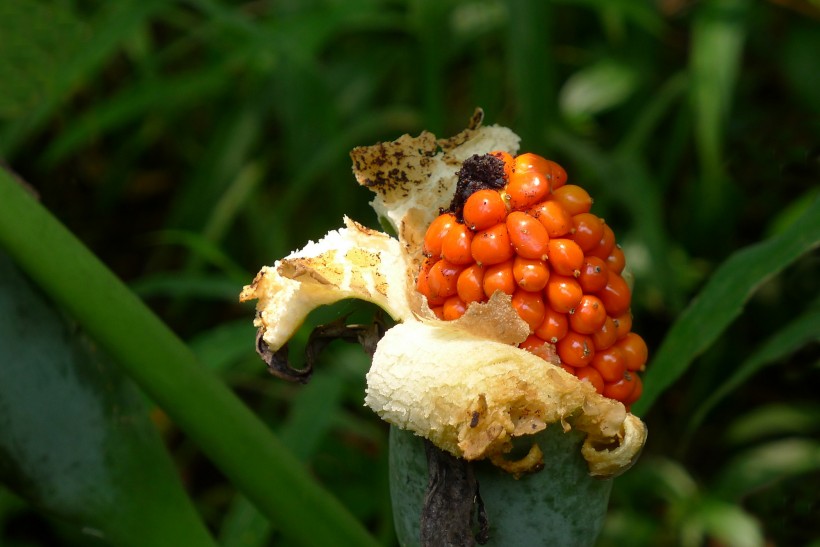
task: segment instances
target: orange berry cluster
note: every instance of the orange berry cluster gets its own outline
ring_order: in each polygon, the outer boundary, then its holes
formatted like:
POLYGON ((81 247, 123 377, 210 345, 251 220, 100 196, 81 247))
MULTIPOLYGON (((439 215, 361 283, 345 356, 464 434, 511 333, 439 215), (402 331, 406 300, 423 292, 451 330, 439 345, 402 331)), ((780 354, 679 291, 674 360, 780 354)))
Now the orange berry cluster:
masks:
POLYGON ((454 320, 464 314, 469 303, 485 301, 498 290, 511 295, 513 307, 530 328, 530 335, 519 347, 545 358, 554 351, 560 357, 563 369, 592 384, 599 393, 630 406, 641 396, 642 384, 638 372, 645 368, 648 351, 643 339, 631 331, 631 291, 621 274, 625 265, 624 254, 604 220, 591 213, 592 199, 581 186, 567 184, 567 172, 558 164, 529 152, 513 157, 504 151, 467 159, 460 171, 456 194, 449 209, 433 220, 426 233, 423 246, 424 259, 416 286, 440 320, 454 320))

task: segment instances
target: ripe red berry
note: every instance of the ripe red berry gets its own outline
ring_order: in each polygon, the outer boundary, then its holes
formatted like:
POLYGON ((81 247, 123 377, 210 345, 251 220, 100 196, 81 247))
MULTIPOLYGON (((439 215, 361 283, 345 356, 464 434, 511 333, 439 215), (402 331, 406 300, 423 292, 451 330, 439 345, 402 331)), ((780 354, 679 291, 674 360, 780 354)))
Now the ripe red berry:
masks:
POLYGON ((483 230, 504 221, 507 214, 507 208, 505 203, 498 191, 489 189, 481 189, 472 194, 466 201, 463 210, 463 217, 465 224, 473 230, 478 231, 483 230))
POLYGON ((517 284, 523 289, 530 291, 540 291, 546 287, 550 274, 549 268, 542 260, 534 259, 529 259, 515 256, 513 266, 513 274, 517 284))
POLYGON ((572 218, 565 208, 559 202, 552 200, 546 200, 536 205, 528 212, 541 223, 547 231, 549 237, 556 238, 569 234, 573 227, 572 218))
POLYGON ((513 260, 508 260, 504 262, 486 267, 483 282, 483 286, 485 294, 489 299, 496 291, 500 291, 510 295, 514 294, 517 286, 513 274, 513 260))
POLYGON ((593 295, 584 294, 579 303, 571 313, 569 319, 571 328, 578 333, 587 334, 592 334, 599 330, 604 324, 607 317, 606 310, 603 303, 599 298, 593 295))
POLYGON ((442 258, 454 264, 463 265, 469 264, 473 262, 471 251, 471 246, 473 237, 473 233, 468 227, 463 224, 454 224, 443 237, 441 243, 441 254, 442 258))
POLYGON ((612 271, 619 274, 622 273, 625 266, 625 256, 623 251, 619 245, 615 245, 606 260, 607 267, 612 271))
POLYGON ((519 288, 512 296, 512 305, 518 314, 530 327, 531 332, 541 325, 545 315, 545 304, 541 292, 530 292, 519 288))
POLYGON ((546 292, 548 303, 556 312, 567 313, 578 305, 583 295, 583 292, 579 283, 574 277, 552 274, 547 284, 546 292))
POLYGON ((606 382, 616 382, 622 378, 627 369, 624 355, 616 345, 605 350, 597 351, 596 352, 591 362, 591 366, 597 369, 606 382))
POLYGON ((568 332, 569 326, 567 314, 555 311, 550 306, 546 306, 544 318, 541 324, 535 329, 535 333, 541 338, 554 344, 563 338, 568 332))
POLYGON ((638 371, 643 370, 648 358, 648 349, 646 344, 642 337, 635 333, 630 332, 623 338, 616 343, 615 347, 620 349, 624 355, 626 368, 631 371, 638 371))
POLYGON ((603 395, 610 398, 623 402, 631 400, 632 394, 636 387, 637 383, 636 381, 637 375, 628 371, 627 371, 621 379, 613 383, 606 383, 604 389, 603 395))
POLYGON ((629 310, 631 301, 631 291, 625 280, 619 275, 610 271, 608 277, 607 285, 600 291, 597 294, 603 302, 609 315, 615 316, 619 316, 629 310))
POLYGON ((426 232, 423 243, 423 252, 427 257, 439 258, 441 254, 442 239, 447 234, 451 227, 457 225, 458 223, 454 215, 450 213, 446 213, 439 216, 431 223, 426 232))
POLYGON ((592 200, 588 193, 582 187, 575 185, 566 185, 552 191, 553 199, 559 202, 572 216, 590 211, 592 204, 592 200))
POLYGON ((627 311, 627 312, 619 316, 613 318, 616 329, 616 339, 621 339, 625 337, 631 330, 632 326, 632 317, 631 312, 627 311))
POLYGON ((602 327, 592 334, 593 342, 597 350, 601 350, 609 348, 616 342, 617 338, 616 328, 614 320, 610 317, 608 315, 602 327))
POLYGON ((560 275, 578 277, 584 261, 584 253, 575 241, 569 239, 560 238, 548 240, 548 252, 549 262, 551 269, 560 275))
POLYGON ((478 264, 487 265, 497 264, 508 260, 512 258, 514 254, 507 228, 505 223, 499 223, 475 234, 472 241, 471 248, 471 253, 474 259, 478 264))
POLYGON ((443 302, 444 298, 437 296, 434 297, 430 289, 428 280, 429 272, 432 267, 439 259, 426 258, 423 262, 417 281, 416 288, 418 292, 425 296, 430 307, 440 306, 443 302))
POLYGON ((549 184, 545 175, 536 170, 521 170, 517 169, 510 176, 509 182, 506 187, 506 191, 509 198, 510 207, 514 210, 521 210, 529 207, 537 203, 543 199, 549 191, 549 184))
POLYGON ((533 334, 519 344, 519 347, 528 351, 540 357, 545 360, 550 361, 553 355, 555 355, 554 349, 548 342, 533 334))
POLYGON ((604 222, 598 217, 591 213, 581 213, 572 217, 574 231, 572 233, 571 237, 581 248, 585 252, 589 251, 594 248, 599 244, 604 232, 604 222))
POLYGON ((465 268, 459 275, 457 281, 457 293, 460 299, 468 304, 475 301, 482 301, 487 299, 483 289, 484 267, 474 264, 465 268))
POLYGON ((575 374, 580 380, 589 382, 599 394, 602 394, 604 389, 605 383, 603 378, 599 372, 592 366, 587 366, 575 369, 575 374))
POLYGON ((549 242, 549 237, 546 230, 540 222, 525 212, 515 211, 509 214, 506 219, 506 225, 510 240, 517 255, 525 258, 534 259, 542 259, 546 255, 549 242))
POLYGON ((591 338, 585 335, 580 334, 570 330, 562 339, 557 342, 556 349, 562 362, 573 367, 583 367, 589 365, 595 354, 594 346, 591 338))
POLYGON ((463 266, 454 265, 443 259, 436 262, 430 269, 427 277, 427 281, 431 297, 435 300, 449 298, 457 293, 457 279, 463 268, 463 266))
POLYGON ((578 279, 585 293, 594 293, 600 291, 605 287, 608 280, 608 269, 603 259, 593 256, 586 256, 582 265, 578 279))
POLYGON ((451 321, 459 318, 466 312, 466 304, 457 295, 447 298, 442 306, 442 312, 444 320, 451 321))
POLYGON ((614 233, 610 227, 606 224, 604 224, 603 233, 601 240, 597 246, 587 252, 588 255, 595 256, 600 258, 606 260, 615 246, 616 242, 614 233))

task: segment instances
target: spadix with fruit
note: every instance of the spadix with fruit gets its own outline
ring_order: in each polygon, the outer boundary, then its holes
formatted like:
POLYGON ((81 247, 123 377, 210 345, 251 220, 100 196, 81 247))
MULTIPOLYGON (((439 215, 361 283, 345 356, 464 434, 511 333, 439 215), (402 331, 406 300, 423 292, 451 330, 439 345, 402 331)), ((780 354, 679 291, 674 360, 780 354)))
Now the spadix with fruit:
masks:
POLYGON ((395 237, 345 219, 345 226, 262 269, 241 295, 242 300, 258 299, 255 324, 260 330, 260 342, 272 353, 282 348, 314 308, 352 297, 376 303, 397 322, 377 343, 367 381, 365 404, 392 425, 425 438, 446 452, 469 461, 486 460, 518 477, 541 469, 551 454, 542 454, 535 445, 523 457, 512 449, 553 424, 584 437, 579 451, 592 477, 614 477, 633 465, 646 439, 646 427, 627 407, 641 395, 639 373, 646 361, 646 345, 631 331, 630 290, 622 275, 624 260, 611 229, 590 211, 592 200, 556 163, 533 154, 516 155, 519 139, 511 130, 497 126, 482 127, 480 111, 469 128, 449 139, 437 139, 429 133, 356 149, 351 153, 356 180, 377 194, 372 204, 381 219, 394 230, 395 237))

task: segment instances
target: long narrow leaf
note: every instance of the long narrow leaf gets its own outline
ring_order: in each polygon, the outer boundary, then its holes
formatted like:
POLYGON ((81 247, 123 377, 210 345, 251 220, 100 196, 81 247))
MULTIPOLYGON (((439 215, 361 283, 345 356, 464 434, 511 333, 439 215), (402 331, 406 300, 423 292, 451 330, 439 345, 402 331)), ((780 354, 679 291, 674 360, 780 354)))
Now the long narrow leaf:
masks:
POLYGON ((731 256, 716 272, 698 296, 682 314, 673 326, 649 366, 644 381, 645 390, 642 398, 633 407, 633 413, 644 414, 662 393, 685 372, 694 359, 710 346, 742 311, 745 303, 760 285, 805 253, 820 245, 820 200, 816 200, 803 216, 788 229, 779 235, 744 249, 731 256))
POLYGON ((66 526, 87 539, 98 537, 109 543, 122 546, 216 546, 182 486, 177 472, 148 416, 148 410, 138 389, 73 325, 47 303, 4 252, 0 253, 0 479, 39 509, 66 521, 66 526))
POLYGON ((762 368, 790 354, 811 341, 820 341, 820 309, 814 309, 803 314, 768 338, 763 344, 756 348, 752 355, 739 366, 726 381, 711 394, 698 408, 692 417, 688 426, 689 433, 696 430, 708 413, 725 397, 762 368))
POLYGON ((41 206, 6 171, 0 171, 0 243, 18 264, 59 305, 66 309, 90 334, 202 449, 236 486, 287 535, 307 545, 373 545, 375 541, 335 498, 317 484, 285 447, 212 372, 198 362, 190 349, 71 234, 41 206))

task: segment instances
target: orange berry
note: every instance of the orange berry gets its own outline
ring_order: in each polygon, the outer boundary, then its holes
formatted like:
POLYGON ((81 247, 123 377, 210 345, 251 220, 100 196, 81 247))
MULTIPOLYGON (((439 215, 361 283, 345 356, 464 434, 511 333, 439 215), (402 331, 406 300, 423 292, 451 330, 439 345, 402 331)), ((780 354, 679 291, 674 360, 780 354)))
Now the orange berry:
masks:
POLYGON ((570 325, 574 331, 583 334, 592 334, 600 329, 603 325, 607 317, 604 305, 599 298, 593 295, 584 294, 580 302, 571 313, 569 319, 570 325))
POLYGON ((546 175, 550 168, 549 161, 539 155, 532 153, 522 153, 515 157, 514 162, 514 168, 516 172, 531 171, 537 171, 545 175, 546 175))
POLYGON ((520 170, 516 169, 511 175, 505 190, 509 198, 510 207, 515 210, 520 210, 531 206, 539 202, 546 196, 549 191, 549 184, 545 175, 536 170, 520 170))
POLYGON ((567 174, 563 167, 554 161, 546 160, 547 168, 545 172, 548 180, 550 182, 551 192, 564 186, 568 179, 567 174))
POLYGON ((606 263, 609 269, 614 272, 620 274, 623 270, 625 266, 625 256, 623 251, 619 245, 615 245, 606 260, 606 263))
POLYGON ((628 371, 625 372, 623 377, 616 382, 605 384, 603 395, 610 398, 622 402, 630 400, 632 394, 636 386, 636 381, 637 375, 628 371))
POLYGON ((550 306, 556 311, 562 313, 567 313, 578 305, 583 295, 581 287, 577 280, 573 277, 552 274, 547 284, 546 291, 547 299, 550 306))
POLYGON ((471 245, 473 237, 473 233, 468 227, 463 224, 456 224, 449 229, 442 239, 441 252, 442 258, 454 264, 463 265, 472 263, 473 259, 471 253, 471 245))
POLYGON ((597 369, 606 382, 616 382, 621 379, 626 371, 626 361, 624 355, 616 345, 605 350, 596 352, 591 362, 591 366, 597 369))
POLYGON ((505 174, 508 180, 514 169, 515 161, 511 154, 507 152, 503 151, 493 151, 488 154, 492 156, 503 161, 505 174))
POLYGON ((535 335, 530 335, 529 337, 519 344, 519 348, 523 349, 540 357, 545 360, 550 361, 555 354, 554 348, 544 340, 535 335))
POLYGON ((592 384, 595 389, 599 394, 603 393, 605 383, 603 378, 599 372, 592 366, 587 366, 575 369, 575 374, 581 381, 587 381, 592 384))
POLYGON ((548 266, 542 260, 530 259, 524 258, 520 256, 515 256, 513 264, 513 274, 517 284, 523 289, 530 291, 541 291, 547 284, 550 274, 548 266))
POLYGON ((536 205, 529 210, 530 215, 537 219, 546 229, 549 237, 554 238, 564 236, 570 232, 573 226, 571 215, 566 210, 559 202, 552 200, 546 200, 536 205))
POLYGON ((594 346, 590 337, 570 330, 562 339, 557 342, 556 347, 557 352, 563 363, 577 368, 589 365, 595 354, 594 346))
POLYGON ((569 213, 572 216, 582 213, 586 213, 590 211, 592 204, 592 200, 586 190, 576 185, 566 185, 554 190, 552 194, 554 200, 560 203, 569 213))
POLYGON ((620 340, 626 336, 631 330, 632 326, 632 313, 628 311, 620 316, 612 317, 616 328, 616 339, 620 340))
POLYGON ((544 318, 546 306, 540 292, 531 292, 518 288, 512 296, 512 305, 518 314, 530 327, 531 332, 535 329, 540 326, 544 318))
POLYGON ((580 213, 572 217, 574 230, 571 237, 581 248, 585 252, 595 248, 600 242, 603 235, 604 227, 604 221, 592 213, 580 213))
POLYGON ((498 191, 489 189, 482 189, 473 193, 466 201, 463 210, 463 218, 466 225, 473 230, 479 231, 490 227, 503 221, 507 214, 507 209, 506 204, 498 191))
POLYGON ((642 394, 643 386, 641 378, 638 374, 631 374, 634 379, 634 387, 630 396, 622 403, 628 406, 633 404, 639 399, 642 394))
POLYGON ((604 260, 606 260, 611 253, 614 247, 616 242, 614 233, 610 227, 606 224, 604 224, 603 233, 601 240, 597 246, 587 252, 588 255, 596 256, 604 260))
POLYGON ((457 296, 448 297, 442 306, 442 313, 445 320, 454 320, 460 318, 466 311, 466 303, 457 296))
POLYGON ((566 184, 567 178, 566 172, 560 165, 553 161, 531 153, 525 153, 515 157, 515 170, 519 171, 536 170, 546 177, 551 189, 554 190, 566 184))
POLYGON ((482 301, 486 299, 483 287, 484 267, 474 264, 464 269, 459 275, 457 281, 457 293, 460 299, 468 304, 475 301, 482 301))
POLYGON ((602 290, 597 293, 606 308, 609 315, 614 316, 620 316, 629 310, 631 301, 631 291, 625 280, 618 274, 610 271, 608 275, 608 280, 607 284, 602 290))
POLYGON ((554 344, 563 338, 568 332, 569 325, 566 313, 557 312, 550 307, 546 305, 544 317, 541 324, 535 329, 535 333, 541 338, 554 344))
POLYGON ((578 280, 585 293, 592 293, 597 292, 605 287, 608 280, 608 269, 603 259, 593 256, 585 256, 578 280))
POLYGON ((559 238, 549 240, 548 245, 548 254, 550 266, 552 270, 561 275, 578 277, 580 274, 580 270, 583 265, 584 259, 584 253, 577 243, 570 239, 559 238))
POLYGON ((431 296, 435 299, 443 298, 445 299, 457 294, 457 279, 463 267, 449 263, 448 261, 442 259, 438 261, 430 268, 427 279, 431 296))
POLYGON ((444 213, 433 220, 426 232, 423 243, 423 252, 427 257, 439 258, 441 254, 442 241, 444 237, 452 227, 458 224, 455 216, 450 213, 444 213))
POLYGON ((506 224, 502 222, 491 227, 476 233, 472 241, 471 249, 471 253, 475 261, 482 265, 488 265, 497 264, 508 260, 512 258, 514 254, 506 224))
POLYGON ((574 376, 575 374, 576 369, 575 368, 570 366, 563 363, 562 362, 559 366, 565 371, 574 376))
POLYGON ((442 320, 446 320, 445 319, 443 311, 443 307, 442 305, 438 305, 431 308, 431 309, 438 319, 442 320))
POLYGON ((497 291, 501 291, 512 296, 516 289, 516 283, 512 272, 513 260, 507 260, 507 261, 489 266, 486 268, 483 280, 483 286, 485 295, 489 298, 497 291))
POLYGON ((515 211, 509 214, 506 219, 506 225, 510 240, 516 253, 524 258, 535 259, 543 258, 546 254, 549 241, 549 237, 543 225, 537 220, 525 212, 515 211))
POLYGON ((612 317, 608 316, 607 317, 602 327, 592 334, 593 342, 597 350, 604 350, 614 345, 617 339, 616 335, 617 335, 615 323, 612 317))
POLYGON ((426 297, 428 302, 428 305, 432 307, 441 305, 443 303, 444 299, 440 297, 433 297, 429 285, 428 280, 429 272, 432 267, 439 259, 426 258, 423 262, 421 267, 416 286, 417 291, 426 297))
POLYGON ((614 345, 621 350, 625 358, 625 364, 627 369, 631 371, 638 371, 644 369, 648 358, 648 349, 646 344, 642 337, 636 333, 630 332, 623 338, 614 345))

